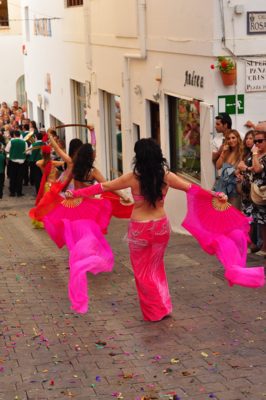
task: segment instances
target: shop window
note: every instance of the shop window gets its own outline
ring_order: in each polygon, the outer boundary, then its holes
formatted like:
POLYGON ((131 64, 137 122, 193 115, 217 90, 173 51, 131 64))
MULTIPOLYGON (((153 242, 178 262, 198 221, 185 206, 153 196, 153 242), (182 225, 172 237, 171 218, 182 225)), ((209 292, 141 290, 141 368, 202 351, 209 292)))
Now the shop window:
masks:
POLYGON ((83 4, 83 0, 67 0, 67 7, 78 6, 84 5, 83 4))
MULTIPOLYGON (((84 83, 73 81, 74 83, 75 106, 75 119, 77 124, 88 125, 87 122, 86 96, 86 87, 84 83)), ((90 142, 90 137, 88 137, 88 129, 87 129, 83 127, 76 127, 76 133, 77 137, 81 139, 83 143, 88 143, 88 138, 90 142)))
POLYGON ((8 9, 7 0, 2 0, 0 3, 0 27, 7 27, 9 26, 8 9))
POLYGON ((170 148, 170 167, 172 172, 177 172, 201 182, 201 169, 200 146, 200 102, 196 100, 191 101, 179 98, 168 96, 169 108, 169 130, 170 136, 169 140, 170 148))

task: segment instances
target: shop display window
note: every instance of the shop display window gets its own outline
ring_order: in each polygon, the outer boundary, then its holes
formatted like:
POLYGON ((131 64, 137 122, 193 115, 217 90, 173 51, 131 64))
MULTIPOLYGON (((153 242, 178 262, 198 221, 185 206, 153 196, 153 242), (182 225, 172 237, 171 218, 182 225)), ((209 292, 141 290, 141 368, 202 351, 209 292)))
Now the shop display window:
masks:
POLYGON ((170 148, 170 167, 172 172, 179 173, 192 178, 200 182, 201 180, 201 168, 200 145, 200 101, 196 100, 187 100, 170 96, 168 97, 169 105, 169 130, 170 136, 169 140, 170 148))

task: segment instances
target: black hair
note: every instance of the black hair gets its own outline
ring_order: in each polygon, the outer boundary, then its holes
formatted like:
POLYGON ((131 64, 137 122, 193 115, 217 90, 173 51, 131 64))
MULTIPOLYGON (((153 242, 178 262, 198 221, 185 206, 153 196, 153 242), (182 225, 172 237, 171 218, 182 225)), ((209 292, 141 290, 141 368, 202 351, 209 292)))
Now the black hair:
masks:
POLYGON ((135 143, 134 150, 136 154, 133 160, 133 173, 134 175, 140 183, 140 189, 141 195, 146 197, 151 205, 156 209, 156 201, 163 199, 162 188, 167 185, 164 181, 165 174, 165 170, 169 170, 169 165, 168 167, 167 161, 163 156, 162 151, 158 143, 154 139, 150 138, 148 139, 141 139, 135 143))
POLYGON ((42 132, 38 132, 36 135, 37 140, 42 140, 43 136, 43 133, 42 132))
POLYGON ((4 136, 1 132, 0 134, 0 143, 1 143, 5 146, 6 145, 6 141, 4 136))
POLYGON ((77 138, 73 139, 72 139, 69 144, 69 155, 73 160, 73 158, 78 150, 83 146, 83 144, 81 140, 77 138))
MULTIPOLYGON (((71 159, 75 159, 74 158, 79 149, 82 147, 83 143, 80 139, 76 138, 75 138, 71 140, 69 144, 69 157, 70 155, 71 159)), ((64 166, 65 171, 67 168, 67 164, 65 161, 64 166)))
POLYGON ((93 166, 93 155, 94 151, 92 145, 88 143, 82 145, 82 146, 77 153, 74 159, 74 164, 72 172, 75 179, 80 181, 84 180, 84 178, 92 168, 93 166))
POLYGON ((29 124, 24 124, 23 128, 27 131, 29 131, 29 124))
POLYGON ((10 132, 10 133, 12 137, 12 133, 14 137, 20 137, 20 131, 16 130, 14 130, 10 132))
POLYGON ((36 123, 35 121, 30 121, 31 124, 34 129, 36 129, 37 128, 36 123))
POLYGON ((220 113, 219 115, 214 118, 217 120, 221 120, 221 122, 223 125, 227 124, 227 128, 231 130, 232 128, 232 120, 229 114, 227 113, 220 113))

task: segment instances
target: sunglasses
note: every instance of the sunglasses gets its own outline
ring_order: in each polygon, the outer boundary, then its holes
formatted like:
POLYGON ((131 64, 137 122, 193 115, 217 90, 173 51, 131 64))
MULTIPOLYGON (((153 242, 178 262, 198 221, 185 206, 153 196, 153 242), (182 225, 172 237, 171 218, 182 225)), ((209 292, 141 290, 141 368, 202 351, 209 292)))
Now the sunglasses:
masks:
POLYGON ((259 143, 260 144, 265 140, 266 140, 266 139, 257 139, 257 141, 255 138, 254 143, 255 144, 259 143))

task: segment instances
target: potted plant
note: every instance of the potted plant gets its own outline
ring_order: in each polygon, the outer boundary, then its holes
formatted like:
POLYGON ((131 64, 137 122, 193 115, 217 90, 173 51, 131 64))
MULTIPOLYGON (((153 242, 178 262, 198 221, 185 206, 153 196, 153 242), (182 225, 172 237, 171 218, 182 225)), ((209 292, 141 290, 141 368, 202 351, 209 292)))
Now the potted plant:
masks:
MULTIPOLYGON (((220 70, 224 86, 232 85, 235 83, 236 73, 236 66, 234 62, 234 61, 229 58, 222 57, 218 57, 218 62, 216 66, 219 70, 220 70)), ((213 64, 211 67, 213 70, 215 67, 213 64)))

